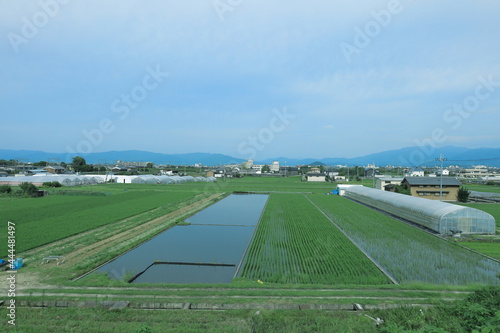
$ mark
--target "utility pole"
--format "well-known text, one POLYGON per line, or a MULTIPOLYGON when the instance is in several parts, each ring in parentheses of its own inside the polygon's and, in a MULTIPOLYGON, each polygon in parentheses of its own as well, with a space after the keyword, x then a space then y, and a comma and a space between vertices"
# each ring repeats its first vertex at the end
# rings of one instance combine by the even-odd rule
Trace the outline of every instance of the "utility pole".
POLYGON ((447 161, 447 159, 443 157, 443 153, 442 155, 441 153, 439 158, 436 158, 436 161, 440 161, 440 201, 442 201, 442 190, 443 186, 442 182, 443 170, 443 161, 447 161))
POLYGON ((373 161, 373 188, 377 187, 375 185, 375 174, 376 170, 375 168, 375 164, 373 161))

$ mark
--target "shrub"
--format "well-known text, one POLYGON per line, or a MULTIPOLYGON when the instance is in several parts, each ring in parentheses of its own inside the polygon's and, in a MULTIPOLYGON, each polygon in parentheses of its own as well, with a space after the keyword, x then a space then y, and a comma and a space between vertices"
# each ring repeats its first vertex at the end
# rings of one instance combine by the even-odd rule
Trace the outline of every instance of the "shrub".
POLYGON ((23 195, 34 196, 35 196, 38 191, 38 188, 34 185, 32 183, 26 182, 24 182, 19 185, 21 189, 23 195))
POLYGON ((62 187, 62 184, 57 181, 52 181, 54 182, 43 182, 42 185, 44 187, 54 187, 54 188, 58 187, 62 187))
POLYGON ((468 200, 470 193, 470 191, 464 187, 461 186, 458 191, 457 196, 457 200, 460 202, 466 203, 468 200))
POLYGON ((0 193, 4 193, 9 194, 13 191, 12 190, 11 186, 7 185, 3 185, 1 186, 0 187, 0 193))

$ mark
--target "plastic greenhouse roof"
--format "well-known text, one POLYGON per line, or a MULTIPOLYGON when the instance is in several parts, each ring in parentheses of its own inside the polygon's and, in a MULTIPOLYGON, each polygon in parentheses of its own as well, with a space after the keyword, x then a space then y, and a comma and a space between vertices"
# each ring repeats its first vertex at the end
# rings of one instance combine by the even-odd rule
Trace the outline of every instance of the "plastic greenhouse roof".
MULTIPOLYGON (((468 210, 478 211, 478 210, 471 208, 435 200, 425 199, 402 194, 364 187, 365 186, 354 186, 345 189, 346 192, 349 192, 364 196, 373 198, 374 200, 390 204, 396 207, 406 208, 412 211, 416 211, 439 218, 451 213, 465 212, 468 210)), ((489 214, 483 212, 484 214, 489 215, 489 214)))

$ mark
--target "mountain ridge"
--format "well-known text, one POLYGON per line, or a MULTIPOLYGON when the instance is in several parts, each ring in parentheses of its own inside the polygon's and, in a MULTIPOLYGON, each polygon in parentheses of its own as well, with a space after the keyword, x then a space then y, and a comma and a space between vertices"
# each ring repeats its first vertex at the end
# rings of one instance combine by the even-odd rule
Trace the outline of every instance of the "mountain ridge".
MULTIPOLYGON (((415 146, 379 152, 352 158, 336 157, 318 158, 293 158, 283 157, 255 160, 255 164, 268 164, 278 160, 282 166, 306 165, 318 162, 328 165, 362 165, 374 164, 378 166, 392 165, 397 166, 432 166, 440 164, 436 159, 442 154, 447 160, 443 165, 455 165, 466 166, 484 164, 493 167, 500 167, 500 148, 470 148, 451 146, 439 147, 441 148, 415 146)), ((212 166, 228 164, 240 164, 244 159, 218 153, 205 153, 201 152, 178 154, 171 154, 159 153, 137 150, 113 151, 83 154, 71 153, 52 153, 34 150, 18 150, 0 149, 0 159, 8 160, 13 159, 24 163, 41 161, 70 163, 74 156, 83 156, 89 164, 116 164, 118 160, 132 162, 152 162, 156 164, 191 165, 199 163, 212 166)))

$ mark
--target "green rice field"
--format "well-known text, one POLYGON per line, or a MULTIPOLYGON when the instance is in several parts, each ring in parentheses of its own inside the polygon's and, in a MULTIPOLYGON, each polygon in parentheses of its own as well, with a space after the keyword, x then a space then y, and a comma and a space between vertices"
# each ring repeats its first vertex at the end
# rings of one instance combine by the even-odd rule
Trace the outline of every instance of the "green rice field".
POLYGON ((459 284, 482 283, 500 285, 500 263, 491 260, 457 246, 453 243, 434 236, 420 229, 408 225, 384 214, 339 196, 318 196, 310 195, 311 200, 315 203, 367 253, 390 272, 393 277, 401 283, 422 282, 434 284, 459 284))
POLYGON ((368 258, 306 199, 304 195, 298 194, 272 194, 260 222, 254 239, 248 253, 242 276, 251 279, 258 279, 266 282, 283 283, 359 284, 385 284, 390 282, 368 258))
MULTIPOLYGON (((10 199, 4 199, 0 202, 3 206, 0 212, 0 221, 6 225, 7 221, 15 223, 16 239, 16 251, 20 252, 89 230, 160 207, 167 208, 164 213, 168 213, 168 208, 195 195, 193 192, 143 191, 128 191, 121 190, 102 196, 90 195, 50 195, 42 198, 10 199)), ((7 236, 2 232, 2 244, 7 236)))

